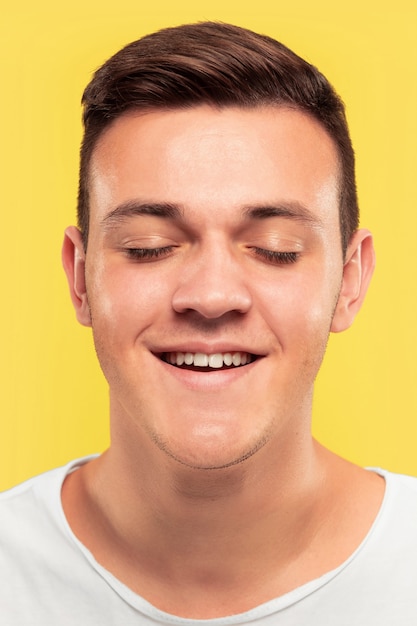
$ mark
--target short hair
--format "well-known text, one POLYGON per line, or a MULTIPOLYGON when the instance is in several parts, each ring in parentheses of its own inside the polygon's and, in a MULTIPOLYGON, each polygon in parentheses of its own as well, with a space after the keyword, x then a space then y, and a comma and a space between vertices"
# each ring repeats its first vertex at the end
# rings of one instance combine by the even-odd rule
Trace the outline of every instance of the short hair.
POLYGON ((103 131, 117 118, 129 110, 181 109, 207 104, 219 107, 234 106, 252 108, 268 105, 289 107, 308 113, 322 125, 334 142, 340 162, 339 200, 341 243, 344 254, 353 232, 358 228, 359 214, 356 189, 354 155, 346 119, 344 104, 327 79, 313 66, 276 40, 230 24, 211 22, 203 22, 164 29, 144 37, 124 47, 99 68, 84 91, 82 101, 84 108, 83 119, 85 132, 81 147, 80 176, 78 202, 78 224, 83 236, 84 245, 87 246, 89 225, 89 165, 94 148, 103 131))

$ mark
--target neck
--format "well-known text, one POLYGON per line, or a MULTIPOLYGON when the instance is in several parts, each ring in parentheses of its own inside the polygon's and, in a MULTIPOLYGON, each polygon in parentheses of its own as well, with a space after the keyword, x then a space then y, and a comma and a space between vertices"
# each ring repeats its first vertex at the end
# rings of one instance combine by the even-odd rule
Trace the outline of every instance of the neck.
POLYGON ((307 437, 293 442, 292 446, 270 442, 245 461, 226 468, 206 470, 190 468, 146 446, 137 447, 133 438, 119 446, 116 441, 109 451, 70 476, 64 485, 63 496, 64 509, 73 531, 102 565, 128 586, 162 610, 185 617, 208 618, 241 612, 288 591, 336 567, 357 547, 372 522, 381 498, 381 485, 377 491, 363 477, 364 472, 339 459, 307 437), (357 524, 357 508, 361 503, 366 514, 357 524), (352 499, 355 489, 360 495, 352 499))
MULTIPOLYGON (((300 525, 295 518, 299 518, 306 529, 305 518, 311 518, 311 510, 323 480, 318 447, 309 437, 291 447, 282 445, 280 449, 272 450, 273 443, 269 442, 248 459, 227 467, 216 469, 204 469, 188 467, 163 453, 142 444, 138 450, 133 439, 121 446, 115 444, 101 457, 86 468, 85 483, 89 498, 107 518, 112 529, 135 545, 140 545, 146 535, 148 544, 164 544, 171 553, 176 550, 181 554, 185 545, 189 547, 195 538, 197 546, 204 535, 206 545, 216 545, 222 552, 221 541, 226 541, 228 554, 237 528, 256 537, 264 538, 269 524, 276 534, 283 537, 300 525)), ((259 553, 259 541, 255 541, 257 548, 259 553)))

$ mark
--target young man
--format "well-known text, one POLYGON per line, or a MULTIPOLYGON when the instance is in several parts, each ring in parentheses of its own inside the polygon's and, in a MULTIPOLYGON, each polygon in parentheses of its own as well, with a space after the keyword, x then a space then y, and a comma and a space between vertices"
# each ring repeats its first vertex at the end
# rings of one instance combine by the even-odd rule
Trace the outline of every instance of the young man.
POLYGON ((0 613, 6 625, 92 624, 261 624, 414 625, 417 621, 414 592, 417 575, 417 487, 415 479, 358 468, 319 446, 311 437, 310 424, 313 387, 330 331, 339 332, 350 326, 362 303, 374 264, 371 234, 358 228, 353 154, 341 101, 321 73, 275 41, 232 26, 208 23, 165 30, 134 43, 118 53, 97 72, 84 94, 85 137, 82 145, 78 227, 67 228, 62 258, 79 322, 92 327, 98 357, 110 389, 112 444, 101 457, 79 460, 5 493, 0 506, 1 568, 0 613))

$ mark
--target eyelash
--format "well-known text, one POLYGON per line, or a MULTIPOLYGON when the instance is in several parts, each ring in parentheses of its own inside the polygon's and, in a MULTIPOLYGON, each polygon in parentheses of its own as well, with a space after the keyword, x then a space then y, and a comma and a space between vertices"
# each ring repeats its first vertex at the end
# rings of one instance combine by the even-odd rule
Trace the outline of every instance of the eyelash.
MULTIPOLYGON (((253 247, 252 250, 259 256, 260 256, 269 262, 279 265, 287 265, 295 263, 298 259, 300 253, 292 252, 273 251, 257 247, 253 247)), ((136 260, 147 260, 159 258, 169 254, 174 248, 174 246, 164 246, 166 247, 152 248, 127 248, 126 251, 129 258, 136 260)))
POLYGON ((299 254, 298 252, 291 252, 273 251, 261 248, 253 247, 254 252, 268 261, 275 264, 280 265, 286 265, 294 263, 298 260, 299 254))
POLYGON ((128 257, 133 259, 140 260, 155 259, 164 256, 168 254, 173 250, 174 246, 164 246, 166 247, 154 248, 127 248, 126 250, 128 257))

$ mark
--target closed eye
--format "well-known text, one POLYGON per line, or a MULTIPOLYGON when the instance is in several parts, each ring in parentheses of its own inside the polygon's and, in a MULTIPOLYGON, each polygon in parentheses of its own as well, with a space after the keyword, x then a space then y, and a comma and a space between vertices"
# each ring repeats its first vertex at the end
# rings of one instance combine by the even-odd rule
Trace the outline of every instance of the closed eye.
POLYGON ((169 246, 160 247, 152 248, 126 248, 125 250, 127 255, 130 259, 137 260, 150 260, 159 258, 169 254, 173 250, 175 246, 171 245, 169 246))
POLYGON ((279 265, 286 265, 294 263, 298 260, 299 256, 299 252, 289 251, 274 251, 257 247, 253 247, 252 249, 255 253, 257 255, 262 257, 269 262, 279 265))

